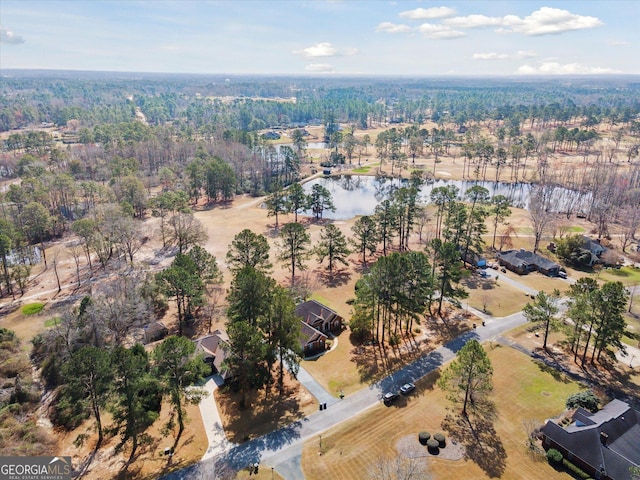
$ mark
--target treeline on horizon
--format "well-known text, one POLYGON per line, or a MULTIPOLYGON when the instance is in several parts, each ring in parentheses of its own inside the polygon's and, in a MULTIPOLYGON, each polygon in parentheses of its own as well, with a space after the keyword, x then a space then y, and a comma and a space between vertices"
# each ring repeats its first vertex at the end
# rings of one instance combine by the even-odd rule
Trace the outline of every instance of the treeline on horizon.
POLYGON ((134 120, 137 106, 151 125, 164 125, 170 121, 179 129, 223 128, 252 132, 271 127, 306 123, 313 120, 324 120, 329 112, 335 121, 350 124, 362 129, 384 122, 422 123, 427 120, 463 125, 488 119, 515 119, 557 124, 577 118, 591 119, 592 125, 604 120, 613 123, 628 123, 640 114, 640 83, 635 76, 560 78, 485 78, 327 77, 194 75, 98 72, 35 71, 5 70, 0 82, 0 131, 19 129, 43 122, 65 127, 70 120, 78 120, 80 128, 91 128, 97 125, 122 123, 134 120), (296 101, 272 101, 292 98, 296 101))

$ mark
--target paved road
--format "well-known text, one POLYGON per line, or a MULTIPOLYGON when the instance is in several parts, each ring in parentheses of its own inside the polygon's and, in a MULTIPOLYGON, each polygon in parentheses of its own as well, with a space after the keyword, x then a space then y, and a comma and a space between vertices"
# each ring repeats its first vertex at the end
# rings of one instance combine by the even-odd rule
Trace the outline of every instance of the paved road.
POLYGON ((526 323, 524 316, 519 312, 510 316, 498 319, 486 319, 485 325, 465 333, 456 339, 420 358, 380 381, 328 406, 327 410, 316 412, 303 419, 264 436, 234 447, 227 453, 217 457, 205 460, 195 465, 166 476, 165 480, 212 478, 216 468, 221 469, 222 461, 236 469, 243 469, 254 462, 272 467, 288 480, 304 480, 299 463, 303 443, 309 439, 316 437, 328 429, 363 412, 379 403, 384 392, 390 390, 396 390, 405 382, 414 382, 438 368, 455 357, 457 351, 469 340, 474 338, 481 342, 495 338, 507 331, 526 323))
MULTIPOLYGON (((215 471, 226 468, 241 469, 255 463, 272 468, 287 480, 305 480, 300 463, 303 443, 312 438, 318 438, 325 431, 340 423, 360 414, 379 403, 384 392, 391 390, 398 390, 402 384, 416 381, 454 358, 458 350, 469 340, 475 338, 480 342, 495 340, 510 344, 508 340, 501 337, 502 334, 527 322, 521 311, 502 318, 491 317, 471 307, 467 307, 485 323, 418 359, 384 379, 341 400, 332 397, 310 377, 300 381, 318 398, 328 395, 327 401, 328 409, 316 412, 299 421, 244 444, 236 446, 214 458, 205 459, 197 464, 164 477, 166 480, 215 478, 215 471)), ((538 292, 503 274, 498 274, 499 280, 507 282, 532 296, 538 292)), ((566 308, 564 298, 560 306, 566 308)), ((305 370, 302 377, 309 374, 305 370)), ((532 354, 528 350, 524 349, 525 353, 532 354)))

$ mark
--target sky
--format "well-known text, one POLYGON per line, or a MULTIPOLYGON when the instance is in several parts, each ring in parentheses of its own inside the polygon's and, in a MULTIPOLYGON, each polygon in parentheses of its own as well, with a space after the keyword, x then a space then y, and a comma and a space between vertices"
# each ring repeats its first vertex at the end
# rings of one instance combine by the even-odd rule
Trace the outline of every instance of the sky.
POLYGON ((0 69, 43 69, 220 74, 330 75, 469 76, 640 74, 640 0, 556 1, 455 1, 285 0, 281 1, 255 0, 210 1, 204 0, 128 0, 122 1, 82 0, 66 1, 0 0, 0 69))

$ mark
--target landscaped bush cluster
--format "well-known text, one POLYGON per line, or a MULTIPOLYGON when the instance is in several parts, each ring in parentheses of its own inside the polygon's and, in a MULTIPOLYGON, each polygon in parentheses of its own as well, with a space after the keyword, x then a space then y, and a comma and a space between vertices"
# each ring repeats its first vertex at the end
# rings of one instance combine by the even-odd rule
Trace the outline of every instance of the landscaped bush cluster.
POLYGON ((428 440, 431 438, 431 434, 428 432, 420 432, 419 435, 419 441, 422 445, 426 445, 428 440))

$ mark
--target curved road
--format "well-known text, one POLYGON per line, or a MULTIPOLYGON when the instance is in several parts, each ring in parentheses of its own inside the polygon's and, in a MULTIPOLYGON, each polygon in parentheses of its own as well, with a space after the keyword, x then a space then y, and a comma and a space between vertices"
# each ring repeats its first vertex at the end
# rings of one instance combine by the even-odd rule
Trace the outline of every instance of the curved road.
MULTIPOLYGON (((304 480, 300 462, 304 442, 312 438, 318 438, 325 431, 364 412, 368 409, 380 403, 383 393, 392 390, 397 391, 402 384, 409 382, 415 382, 454 358, 459 349, 470 339, 476 339, 480 342, 491 340, 507 341, 501 337, 502 334, 528 322, 521 311, 505 317, 495 318, 468 306, 468 310, 475 314, 485 324, 460 336, 448 343, 423 356, 387 377, 341 400, 333 399, 326 410, 316 412, 292 424, 241 445, 234 446, 230 450, 212 458, 204 459, 199 463, 163 477, 167 480, 215 479, 217 470, 221 474, 226 468, 241 469, 255 463, 272 468, 287 480, 304 480)), ((536 295, 537 291, 504 274, 497 274, 499 281, 505 281, 531 295, 536 295)), ((567 279, 571 284, 575 280, 567 279)))
POLYGON ((214 478, 216 470, 223 470, 225 464, 234 469, 241 469, 255 463, 272 467, 288 480, 304 480, 299 462, 303 443, 309 439, 316 437, 328 429, 363 412, 379 403, 384 392, 390 390, 397 390, 404 383, 416 381, 454 358, 458 350, 469 340, 474 338, 481 342, 496 338, 505 332, 526 323, 524 316, 519 312, 503 318, 491 318, 474 311, 485 319, 485 326, 481 326, 460 336, 452 341, 423 356, 375 384, 368 386, 338 402, 328 406, 327 410, 318 411, 301 420, 256 439, 234 447, 228 452, 165 476, 166 480, 214 478))

